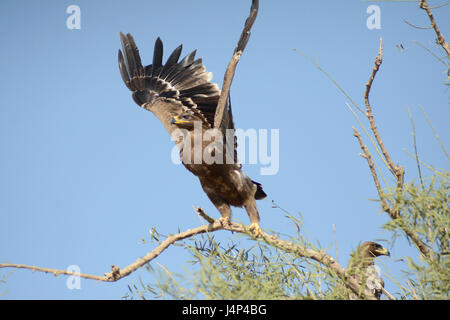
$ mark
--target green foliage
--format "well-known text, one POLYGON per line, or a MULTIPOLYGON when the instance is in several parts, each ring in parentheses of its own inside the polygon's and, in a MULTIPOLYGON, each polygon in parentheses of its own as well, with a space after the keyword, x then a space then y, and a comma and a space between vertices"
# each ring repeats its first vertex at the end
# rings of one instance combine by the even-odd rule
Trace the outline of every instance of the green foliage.
MULTIPOLYGON (((252 247, 244 248, 240 241, 245 235, 235 234, 227 245, 219 244, 211 234, 205 234, 178 244, 190 253, 191 259, 187 262, 192 266, 182 274, 173 274, 163 266, 147 268, 155 274, 156 283, 149 285, 142 282, 138 285, 129 286, 130 291, 126 298, 214 299, 347 299, 355 296, 333 271, 310 259, 300 258, 291 253, 275 248, 260 240, 254 242, 252 247)), ((430 249, 430 256, 406 257, 404 271, 407 277, 404 284, 397 283, 400 289, 396 299, 448 299, 450 290, 450 240, 448 232, 450 226, 449 193, 448 172, 436 172, 436 174, 425 180, 426 185, 410 182, 405 184, 401 195, 393 188, 386 191, 383 195, 391 205, 396 201, 402 216, 385 224, 384 228, 392 232, 394 237, 402 236, 405 229, 413 230, 430 249)), ((287 239, 294 243, 317 250, 304 236, 305 232, 302 227, 303 237, 300 233, 301 219, 286 215, 297 228, 297 236, 287 239)))
POLYGON ((205 299, 285 299, 291 297, 303 298, 302 283, 297 275, 300 271, 296 264, 288 265, 277 251, 273 250, 263 243, 257 242, 255 247, 244 249, 236 244, 231 244, 226 247, 221 247, 211 235, 207 235, 196 241, 194 245, 187 247, 193 258, 192 263, 197 264, 201 267, 191 278, 192 293, 196 296, 200 293, 205 299))
MULTIPOLYGON (((253 246, 245 249, 240 241, 248 235, 235 234, 227 245, 219 244, 211 234, 200 235, 181 244, 191 255, 189 270, 185 270, 185 274, 173 274, 161 265, 160 268, 151 267, 147 268, 155 275, 156 283, 149 285, 143 284, 129 286, 129 292, 124 298, 140 299, 153 298, 186 299, 216 299, 227 300, 248 299, 252 300, 261 299, 324 299, 336 285, 337 278, 335 273, 313 260, 298 257, 294 254, 275 248, 260 240, 254 242, 253 246)), ((312 247, 301 235, 290 237, 289 241, 312 247)), ((288 216, 300 232, 299 219, 288 216)))
MULTIPOLYGON (((218 243, 212 234, 205 234, 178 244, 190 253, 189 268, 185 269, 184 275, 172 273, 163 266, 146 268, 155 275, 156 282, 152 284, 145 284, 141 281, 139 285, 132 284, 129 288, 129 293, 123 298, 140 299, 154 298, 173 299, 212 299, 229 300, 248 299, 252 300, 261 299, 348 299, 350 292, 343 284, 334 271, 313 260, 299 257, 294 254, 271 246, 261 240, 255 241, 253 246, 245 249, 241 240, 248 235, 235 234, 230 242, 225 245, 218 243)), ((291 242, 319 251, 300 234, 301 219, 285 215, 297 228, 297 236, 287 239, 291 242)))
POLYGON ((449 229, 450 225, 449 192, 449 171, 437 172, 424 185, 411 182, 405 184, 402 195, 398 196, 394 190, 388 190, 384 197, 392 204, 395 200, 401 209, 401 217, 385 224, 384 228, 391 231, 397 236, 407 229, 414 231, 427 246, 430 250, 429 256, 421 255, 416 258, 406 257, 409 269, 408 273, 411 286, 409 294, 414 298, 427 299, 448 299, 450 290, 450 242, 449 229))

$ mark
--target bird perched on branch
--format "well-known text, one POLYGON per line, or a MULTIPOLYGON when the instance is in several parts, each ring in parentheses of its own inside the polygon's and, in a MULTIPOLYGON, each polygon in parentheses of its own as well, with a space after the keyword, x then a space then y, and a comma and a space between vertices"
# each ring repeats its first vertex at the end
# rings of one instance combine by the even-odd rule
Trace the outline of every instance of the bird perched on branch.
POLYGON ((255 199, 262 199, 266 196, 260 184, 247 177, 243 172, 236 153, 236 141, 230 100, 229 95, 221 115, 221 122, 218 126, 214 121, 221 92, 216 84, 210 82, 211 74, 206 72, 201 59, 195 59, 196 50, 179 61, 182 46, 177 47, 163 65, 163 42, 158 38, 155 43, 152 65, 142 66, 138 49, 131 34, 121 34, 122 51, 118 52, 119 67, 122 78, 126 85, 132 92, 133 99, 141 107, 152 112, 161 122, 172 137, 180 150, 180 157, 184 166, 199 178, 202 188, 220 213, 222 223, 228 224, 231 217, 231 206, 245 207, 251 221, 250 229, 256 237, 262 233, 259 224, 260 219, 255 199))
POLYGON ((384 288, 384 282, 380 275, 379 268, 375 265, 374 260, 376 257, 384 255, 386 256, 390 256, 389 251, 378 243, 370 241, 363 242, 353 254, 349 262, 347 270, 349 275, 355 275, 360 283, 365 283, 365 287, 378 299, 380 299, 382 292, 382 288, 384 288))

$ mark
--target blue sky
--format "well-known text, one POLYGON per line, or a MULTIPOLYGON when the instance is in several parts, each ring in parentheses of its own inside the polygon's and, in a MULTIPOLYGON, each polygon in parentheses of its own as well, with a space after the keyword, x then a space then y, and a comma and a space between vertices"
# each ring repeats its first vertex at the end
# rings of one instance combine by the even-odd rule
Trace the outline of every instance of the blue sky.
MULTIPOLYGON (((184 55, 195 49, 219 86, 249 9, 250 1, 167 0, 95 1, 22 1, 2 0, 0 4, 0 27, 3 45, 0 54, 0 261, 64 269, 70 265, 78 265, 82 272, 101 275, 113 265, 126 266, 154 248, 154 244, 141 244, 141 238, 149 239, 149 231, 154 227, 165 235, 201 225, 191 206, 201 206, 213 217, 220 216, 202 190, 197 179, 182 167, 169 161, 173 144, 163 127, 151 113, 136 106, 121 79, 117 64, 117 51, 120 46, 119 32, 130 32, 135 38, 144 64, 151 64, 154 41, 159 36, 164 41, 165 56, 182 42, 184 55), (71 30, 66 27, 67 7, 74 4, 81 8, 81 30, 71 30)), ((405 150, 413 152, 411 129, 407 106, 411 108, 415 123, 419 156, 425 163, 448 169, 447 161, 418 105, 425 108, 444 144, 448 146, 450 129, 445 67, 414 41, 419 41, 442 58, 445 52, 434 44, 435 35, 432 30, 419 30, 407 25, 403 19, 420 26, 428 26, 428 19, 415 3, 375 3, 381 8, 381 29, 369 30, 366 25, 368 1, 260 1, 260 11, 231 89, 235 125, 244 129, 279 129, 280 149, 278 174, 260 175, 261 164, 246 164, 243 169, 253 179, 262 183, 270 200, 258 201, 262 227, 293 234, 294 229, 281 210, 271 208, 271 199, 294 214, 301 212, 308 235, 335 256, 333 225, 335 224, 339 263, 346 265, 349 253, 365 240, 390 239, 390 234, 380 227, 388 218, 372 200, 377 195, 365 160, 359 156, 360 149, 351 129, 359 125, 345 104, 348 100, 323 73, 295 49, 316 60, 362 108, 365 85, 371 72, 381 36, 384 42, 383 63, 372 88, 371 101, 382 137, 394 160, 405 167, 407 180, 418 178, 415 161, 405 150), (400 43, 406 49, 401 52, 396 48, 400 43)), ((65 278, 24 270, 2 269, 0 274, 7 284, 0 284, 3 299, 118 299, 127 292, 127 284, 153 280, 147 271, 140 270, 116 283, 101 283, 82 279, 80 290, 68 290, 65 278)), ((380 260, 398 280, 404 279, 402 257, 416 253, 405 240, 397 240, 392 248, 387 242, 393 256, 380 260)), ((188 257, 179 247, 172 247, 154 261, 174 272, 182 271, 188 257)), ((434 11, 441 32, 449 37, 449 6, 434 11)), ((234 221, 249 223, 245 210, 234 208, 234 221)), ((228 231, 216 232, 218 240, 225 241, 233 237, 228 231)), ((386 278, 386 288, 394 294, 399 288, 386 278)))

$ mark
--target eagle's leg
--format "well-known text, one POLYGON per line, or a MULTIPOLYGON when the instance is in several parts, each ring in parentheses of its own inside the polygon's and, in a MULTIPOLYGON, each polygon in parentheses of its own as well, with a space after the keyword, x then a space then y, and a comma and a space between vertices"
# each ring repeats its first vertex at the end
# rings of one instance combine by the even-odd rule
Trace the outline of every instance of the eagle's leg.
POLYGON ((228 226, 230 225, 231 213, 231 209, 230 207, 225 201, 218 197, 214 196, 209 196, 209 193, 208 195, 209 197, 212 202, 221 214, 222 217, 219 220, 223 226, 228 226))
POLYGON ((244 204, 244 205, 247 212, 249 216, 251 223, 250 227, 249 228, 255 237, 257 237, 261 235, 262 231, 259 225, 260 218, 259 215, 255 199, 253 198, 249 200, 244 204))

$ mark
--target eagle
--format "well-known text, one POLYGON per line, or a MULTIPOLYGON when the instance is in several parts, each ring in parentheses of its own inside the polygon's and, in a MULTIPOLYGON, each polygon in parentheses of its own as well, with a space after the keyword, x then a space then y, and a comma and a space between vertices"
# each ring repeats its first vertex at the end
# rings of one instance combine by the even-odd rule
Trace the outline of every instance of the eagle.
MULTIPOLYGON (((384 286, 384 282, 381 276, 378 267, 374 264, 374 259, 379 256, 385 255, 386 256, 390 256, 390 252, 380 244, 372 241, 367 241, 362 243, 353 254, 350 260, 346 271, 357 278, 360 283, 365 284, 365 288, 369 290, 377 299, 380 299, 384 286)), ((349 298, 354 299, 354 294, 349 298)))
POLYGON ((251 221, 249 229, 256 238, 262 233, 259 223, 260 219, 256 201, 267 197, 260 184, 250 179, 242 170, 242 166, 237 157, 237 146, 230 99, 229 94, 224 108, 220 125, 215 125, 214 120, 221 91, 216 84, 211 82, 212 74, 207 72, 201 58, 195 59, 196 49, 179 61, 183 45, 178 46, 168 57, 163 65, 163 44, 159 36, 155 42, 152 65, 142 66, 139 51, 131 34, 120 33, 122 49, 118 51, 118 61, 121 77, 125 84, 132 92, 133 101, 141 107, 153 113, 161 122, 176 144, 180 152, 180 158, 185 168, 199 178, 201 186, 208 197, 221 214, 220 222, 224 225, 229 225, 231 217, 231 206, 244 207, 251 221))

